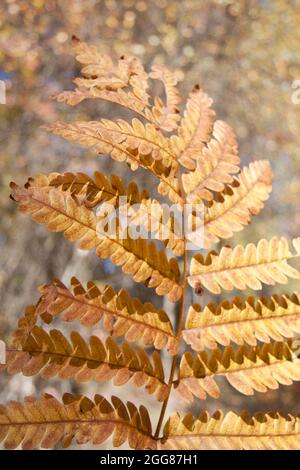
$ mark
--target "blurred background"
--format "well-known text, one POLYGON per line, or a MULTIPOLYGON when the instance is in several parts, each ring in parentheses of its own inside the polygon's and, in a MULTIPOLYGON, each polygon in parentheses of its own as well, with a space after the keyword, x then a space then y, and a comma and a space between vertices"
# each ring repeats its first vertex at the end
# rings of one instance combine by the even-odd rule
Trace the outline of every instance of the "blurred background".
MULTIPOLYGON (((135 285, 108 262, 103 263, 91 252, 83 252, 65 241, 60 234, 49 234, 44 227, 36 225, 27 217, 16 212, 16 206, 9 198, 9 183, 12 179, 21 185, 30 175, 55 171, 84 171, 90 174, 95 170, 126 175, 127 180, 137 180, 137 174, 107 158, 98 159, 93 153, 40 129, 42 124, 60 120, 111 118, 122 117, 121 110, 108 103, 85 101, 74 109, 50 100, 49 96, 65 89, 72 89, 72 80, 78 73, 78 65, 71 54, 71 38, 74 34, 83 40, 97 45, 101 51, 117 57, 129 53, 138 56, 147 68, 154 62, 161 63, 176 71, 183 100, 196 82, 213 98, 218 117, 228 122, 237 134, 242 162, 246 164, 255 159, 270 159, 274 174, 274 191, 263 212, 241 233, 229 242, 257 241, 263 236, 270 238, 277 233, 294 237, 300 233, 299 193, 300 189, 300 162, 299 153, 300 109, 292 84, 300 78, 300 1, 262 0, 234 1, 216 0, 8 0, 2 0, 0 8, 0 79, 6 84, 6 104, 0 104, 0 209, 0 244, 1 254, 0 277, 1 300, 0 307, 0 338, 9 338, 26 305, 35 302, 38 297, 36 286, 57 276, 67 283, 73 274, 83 282, 93 278, 101 284, 111 283, 117 288, 124 287, 132 293, 172 309, 163 299, 154 299, 152 292, 135 285)), ((0 380, 0 398, 2 402, 45 390, 55 394, 67 391, 83 391, 91 396, 96 392, 107 396, 114 394, 147 404, 155 421, 158 414, 155 400, 137 389, 129 388, 116 390, 110 383, 104 387, 93 383, 80 387, 72 382, 44 381, 38 378, 8 377, 2 374, 0 380)), ((299 385, 282 387, 278 390, 248 398, 240 395, 224 382, 221 402, 197 402, 191 409, 195 413, 202 409, 233 408, 237 411, 247 408, 251 411, 281 409, 299 414, 299 385)), ((173 398, 168 411, 189 409, 173 398)), ((141 184, 152 183, 143 171, 138 177, 141 184)), ((289 287, 277 288, 276 293, 298 288, 292 282, 289 287)), ((203 302, 210 298, 190 299, 203 302)))

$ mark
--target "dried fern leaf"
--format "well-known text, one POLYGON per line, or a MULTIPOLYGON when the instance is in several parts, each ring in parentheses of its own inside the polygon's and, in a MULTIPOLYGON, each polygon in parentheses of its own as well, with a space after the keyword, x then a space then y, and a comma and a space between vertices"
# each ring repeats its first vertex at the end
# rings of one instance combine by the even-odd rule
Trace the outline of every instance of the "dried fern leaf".
POLYGON ((103 209, 106 214, 108 210, 115 209, 119 209, 127 220, 128 227, 132 230, 132 226, 138 227, 142 226, 149 235, 150 233, 152 238, 162 241, 166 247, 172 250, 175 255, 179 256, 183 254, 184 250, 184 240, 180 228, 176 226, 172 214, 165 215, 164 208, 158 200, 151 199, 147 190, 139 191, 138 186, 132 181, 126 188, 119 177, 115 175, 111 175, 110 180, 103 174, 99 172, 95 172, 93 179, 83 173, 66 173, 62 174, 56 173, 51 173, 48 175, 41 174, 34 178, 28 179, 27 187, 51 187, 58 188, 71 194, 76 195, 76 199, 88 207, 93 207, 102 203, 108 202, 109 206, 104 204, 103 209), (119 200, 120 196, 126 198, 126 200, 119 200))
POLYGON ((132 297, 123 289, 117 293, 110 287, 106 287, 102 293, 93 282, 89 282, 86 291, 76 278, 71 278, 72 290, 67 289, 64 284, 57 280, 51 284, 40 286, 42 296, 37 307, 37 314, 42 316, 45 321, 50 322, 52 317, 59 314, 67 322, 79 321, 86 326, 91 326, 103 319, 103 328, 114 336, 125 336, 126 341, 140 341, 144 344, 153 346, 157 349, 167 348, 171 354, 176 354, 178 343, 173 331, 171 323, 167 315, 163 310, 159 310, 150 303, 143 304, 136 298, 132 297))
MULTIPOLYGON (((202 152, 206 144, 210 141, 214 123, 214 112, 211 108, 212 101, 207 94, 197 87, 195 87, 188 100, 182 121, 178 130, 178 135, 171 137, 172 146, 175 154, 179 162, 184 166, 190 170, 196 169, 196 162, 202 158, 202 152)), ((204 175, 205 171, 204 163, 199 168, 204 175)), ((216 134, 220 139, 222 134, 220 130, 216 134)), ((187 188, 187 183, 184 178, 184 183, 187 188)), ((215 163, 215 155, 214 160, 215 163)))
POLYGON ((11 187, 13 191, 12 197, 19 203, 19 211, 31 214, 33 220, 39 223, 47 224, 48 230, 58 232, 63 232, 66 239, 73 242, 79 241, 79 248, 88 250, 95 248, 97 256, 103 259, 110 258, 113 263, 122 267, 123 272, 132 275, 135 282, 145 282, 147 286, 155 288, 158 295, 167 295, 171 301, 176 301, 180 297, 182 289, 179 283, 180 274, 176 258, 168 260, 163 250, 158 251, 153 243, 149 243, 143 239, 134 240, 127 236, 123 238, 108 238, 104 232, 100 238, 97 228, 97 219, 92 210, 78 204, 75 198, 56 188, 50 190, 46 187, 29 187, 21 188, 12 182, 11 187))
POLYGON ((97 98, 116 103, 141 115, 145 116, 143 111, 149 105, 148 84, 148 75, 145 71, 140 61, 134 57, 121 57, 116 65, 109 56, 100 53, 95 46, 77 40, 73 43, 76 59, 84 65, 81 71, 86 76, 82 78, 76 78, 74 81, 77 87, 74 91, 65 91, 54 97, 59 101, 73 106, 88 98, 97 98))
POLYGON ((102 154, 110 154, 115 160, 128 162, 133 170, 136 170, 143 161, 143 156, 151 156, 153 160, 162 161, 163 165, 167 168, 177 163, 175 157, 172 153, 168 139, 161 133, 150 123, 144 124, 135 117, 130 124, 123 120, 119 119, 115 121, 104 119, 97 121, 76 121, 70 124, 61 122, 55 123, 46 127, 49 130, 69 140, 77 141, 82 145, 88 147, 92 147, 98 152, 102 154))
POLYGON ((135 96, 132 92, 128 91, 128 92, 121 88, 116 90, 100 89, 95 86, 89 88, 85 88, 86 84, 84 79, 80 78, 74 80, 77 85, 78 85, 74 91, 64 91, 54 95, 51 97, 61 103, 64 103, 70 106, 75 106, 87 99, 99 99, 117 104, 138 114, 144 117, 144 113, 145 103, 135 96))
POLYGON ((88 76, 82 78, 78 77, 73 82, 80 88, 84 88, 88 90, 94 90, 116 92, 122 90, 126 91, 127 96, 134 100, 137 104, 138 102, 140 111, 141 111, 148 106, 149 96, 147 92, 148 84, 147 80, 148 76, 138 59, 134 57, 122 57, 115 66, 111 61, 112 70, 101 71, 99 65, 89 65, 82 68, 81 72, 88 76))
POLYGON ((239 172, 239 166, 240 160, 238 156, 238 147, 235 136, 231 128, 224 121, 215 121, 211 140, 204 146, 195 163, 196 167, 194 171, 191 171, 182 175, 183 186, 187 195, 187 201, 193 203, 200 203, 204 200, 213 200, 213 192, 219 192, 224 189, 224 185, 232 182, 232 174, 239 172))
POLYGON ((255 347, 258 340, 267 344, 270 340, 281 341, 285 338, 291 338, 296 333, 300 333, 300 294, 296 292, 292 294, 274 295, 270 297, 261 296, 257 299, 250 295, 245 301, 236 296, 233 300, 224 300, 219 304, 212 302, 207 304, 203 309, 196 303, 189 308, 183 333, 183 338, 194 350, 199 351, 205 348, 215 349, 218 343, 227 347, 231 341, 239 345, 248 344, 255 347))
POLYGON ((204 223, 204 248, 209 248, 211 244, 219 242, 222 239, 228 239, 236 232, 240 231, 251 221, 251 215, 257 215, 264 206, 264 201, 267 200, 272 189, 272 174, 269 162, 265 160, 261 161, 256 161, 244 168, 239 176, 231 185, 227 186, 223 193, 219 194, 217 199, 213 201, 205 208, 204 223))
MULTIPOLYGON (((165 90, 166 100, 165 105, 159 97, 155 97, 155 102, 151 112, 158 127, 163 130, 170 132, 175 130, 177 127, 180 119, 179 110, 177 106, 181 101, 177 87, 177 79, 175 74, 169 70, 163 65, 156 65, 151 66, 150 78, 162 81, 165 90)), ((150 113, 146 111, 147 117, 150 113)))
MULTIPOLYGON (((27 187, 57 188, 72 195, 76 195, 76 198, 80 203, 85 205, 89 208, 95 207, 97 205, 104 202, 110 202, 114 203, 118 197, 127 195, 126 189, 123 184, 121 179, 116 175, 111 175, 109 180, 103 173, 96 171, 93 178, 92 178, 84 173, 78 173, 74 174, 69 172, 61 174, 60 173, 40 174, 34 177, 30 177, 25 186, 27 187)), ((138 201, 132 201, 132 203, 136 203, 138 201)))
POLYGON ((262 239, 257 246, 251 243, 245 247, 238 245, 233 249, 229 247, 223 247, 219 254, 213 251, 208 254, 206 258, 199 254, 193 257, 191 262, 190 275, 188 279, 189 284, 194 288, 199 282, 212 293, 217 294, 221 294, 221 288, 230 291, 235 288, 244 290, 248 287, 254 290, 260 290, 262 287, 262 283, 269 285, 275 285, 275 283, 287 284, 288 278, 299 279, 300 277, 299 271, 289 265, 286 261, 300 255, 300 238, 293 239, 293 244, 296 253, 292 253, 289 248, 288 241, 283 237, 274 237, 269 241, 262 239))
MULTIPOLYGON (((132 149, 127 146, 118 124, 114 123, 108 129, 103 125, 101 132, 86 123, 81 123, 80 128, 77 123, 71 124, 59 122, 55 124, 43 127, 69 140, 77 141, 82 145, 86 147, 92 147, 98 152, 105 155, 108 154, 115 160, 119 162, 127 162, 133 171, 140 167, 149 171, 159 179, 158 192, 162 195, 167 196, 173 202, 182 204, 183 200, 181 194, 178 179, 176 175, 177 167, 177 162, 171 159, 171 154, 163 148, 153 146, 155 151, 146 154, 140 154, 137 149, 132 149), (162 159, 156 159, 158 155, 162 156, 162 152, 165 157, 165 161, 169 161, 169 166, 165 166, 162 159)), ((150 125, 145 125, 144 130, 150 125)), ((97 128, 99 123, 95 123, 97 128)))
POLYGON ((168 387, 164 380, 164 371, 160 355, 155 351, 150 359, 143 349, 134 350, 126 343, 122 343, 121 349, 111 337, 107 337, 105 346, 97 336, 90 336, 88 344, 79 333, 72 331, 69 341, 57 328, 48 332, 35 325, 21 349, 7 349, 6 369, 9 374, 21 373, 26 376, 32 376, 39 374, 46 379, 56 377, 69 380, 73 379, 79 382, 85 382, 92 380, 102 383, 113 379, 114 385, 123 385, 129 381, 138 387, 144 386, 146 391, 150 394, 154 394, 159 401, 163 401, 167 397, 168 387))
POLYGON ((139 410, 132 403, 128 402, 126 407, 118 397, 112 397, 112 404, 100 395, 95 395, 93 402, 88 397, 65 394, 62 403, 49 394, 44 394, 38 399, 27 397, 23 403, 12 401, 7 406, 1 405, 0 412, 0 441, 4 443, 5 449, 15 449, 19 447, 25 450, 40 448, 52 449, 60 442, 63 448, 69 447, 73 439, 79 444, 85 444, 89 442, 95 445, 99 445, 113 435, 113 447, 118 447, 128 440, 129 446, 134 449, 143 448, 155 449, 156 445, 154 440, 151 436, 151 423, 147 409, 142 405, 139 410))
POLYGON ((187 351, 182 357, 179 372, 179 378, 176 384, 176 390, 186 401, 192 402, 195 396, 202 400, 206 400, 207 394, 217 399, 222 394, 216 380, 220 376, 224 376, 233 387, 244 395, 253 395, 255 391, 260 392, 266 392, 270 389, 277 389, 279 384, 288 385, 300 380, 300 361, 294 351, 293 343, 289 340, 284 342, 271 343, 256 347, 242 346, 236 351, 230 345, 223 350, 215 349, 209 354, 202 350, 197 356, 187 351))
POLYGON ((187 414, 182 421, 178 413, 171 415, 166 424, 164 430, 164 435, 159 445, 159 450, 184 450, 182 449, 216 450, 295 450, 299 448, 300 442, 300 418, 289 414, 287 418, 279 413, 258 413, 251 417, 246 411, 238 415, 231 411, 224 415, 222 411, 218 411, 211 415, 204 410, 197 419, 193 417, 191 413, 187 414))
MULTIPOLYGON (((89 76, 106 77, 112 77, 112 82, 115 75, 115 79, 119 75, 119 71, 113 62, 110 56, 99 52, 96 46, 88 44, 88 43, 81 41, 77 38, 73 36, 72 45, 73 51, 75 55, 77 61, 84 65, 84 68, 82 68, 81 72, 89 76)), ((123 80, 125 86, 128 81, 129 75, 130 74, 126 73, 119 77, 120 80, 123 80)), ((113 88, 113 82, 110 87, 113 88)))
POLYGON ((143 110, 148 104, 149 96, 147 90, 149 86, 148 81, 148 76, 141 62, 137 57, 123 56, 115 64, 109 56, 100 53, 95 46, 77 40, 73 42, 73 49, 75 53, 76 60, 84 65, 80 72, 87 76, 83 79, 75 79, 75 83, 88 89, 95 88, 102 90, 115 91, 126 88, 130 88, 128 95, 140 101, 140 107, 143 103, 143 110))

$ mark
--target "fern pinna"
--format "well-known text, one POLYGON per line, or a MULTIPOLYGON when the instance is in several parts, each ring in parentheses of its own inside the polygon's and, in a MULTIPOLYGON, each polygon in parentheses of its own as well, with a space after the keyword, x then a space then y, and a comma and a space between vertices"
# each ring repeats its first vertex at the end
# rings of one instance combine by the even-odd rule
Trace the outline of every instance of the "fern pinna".
POLYGON ((188 305, 187 290, 189 285, 198 293, 204 290, 218 295, 223 291, 252 289, 259 292, 263 285, 286 284, 289 278, 299 279, 300 273, 287 262, 300 254, 300 238, 289 243, 285 238, 262 239, 257 245, 224 246, 218 251, 208 251, 218 242, 229 238, 250 222, 251 216, 259 213, 271 191, 271 170, 268 161, 255 161, 240 171, 236 137, 226 122, 215 120, 211 99, 197 86, 191 91, 182 118, 178 106, 180 101, 175 74, 158 64, 148 74, 137 58, 121 57, 116 63, 95 48, 74 38, 74 48, 77 60, 83 65, 81 77, 75 79, 75 90, 61 93, 55 98, 73 107, 86 99, 99 99, 120 105, 136 115, 131 121, 103 119, 91 122, 56 123, 47 127, 53 132, 101 154, 109 154, 115 161, 127 163, 133 171, 142 167, 157 178, 159 199, 155 199, 133 182, 126 186, 116 174, 108 177, 99 172, 92 177, 82 173, 44 174, 29 179, 23 188, 12 182, 12 197, 19 205, 20 211, 30 214, 33 220, 47 226, 48 230, 63 233, 65 238, 85 250, 94 249, 99 258, 110 260, 132 278, 179 305, 177 318, 151 304, 132 297, 124 290, 117 292, 110 285, 101 290, 92 280, 85 286, 73 277, 70 288, 57 279, 39 288, 41 296, 36 305, 29 306, 20 321, 12 343, 7 349, 6 369, 9 374, 40 375, 45 379, 55 377, 83 382, 94 380, 100 383, 112 380, 115 385, 124 385, 129 381, 145 390, 161 403, 160 417, 154 428, 146 408, 112 397, 110 401, 97 394, 93 400, 81 395, 64 394, 61 402, 47 394, 2 406, 0 412, 0 438, 6 448, 53 448, 57 443, 67 448, 71 442, 101 444, 111 435, 116 448, 127 440, 132 449, 289 449, 300 446, 300 421, 298 416, 269 413, 254 415, 216 412, 210 416, 205 410, 198 417, 173 415, 165 417, 171 391, 191 403, 194 399, 204 400, 208 396, 217 399, 221 393, 217 378, 222 375, 236 389, 246 396, 300 380, 300 368, 294 334, 300 332, 300 294, 239 298, 206 305, 188 305), (121 195, 125 197, 130 226, 143 226, 159 242, 128 236, 114 238, 99 232, 98 224, 111 207, 118 209, 121 195), (161 196, 174 203, 182 217, 187 205, 204 207, 202 218, 192 211, 190 216, 202 234, 199 240, 192 233, 178 231, 174 216, 164 219, 161 196), (67 338, 59 329, 50 329, 53 318, 89 327, 101 323, 108 336, 104 342, 95 334, 87 340, 74 330, 67 338), (165 99, 148 95, 149 79, 163 82, 165 99), (160 353, 164 349, 172 358, 170 370, 166 373, 160 353), (193 245, 200 243, 196 254, 187 248, 192 236, 193 245), (151 347, 151 354, 141 346, 151 347), (185 343, 187 352, 180 354, 185 343), (140 347, 131 345, 138 340, 140 347))

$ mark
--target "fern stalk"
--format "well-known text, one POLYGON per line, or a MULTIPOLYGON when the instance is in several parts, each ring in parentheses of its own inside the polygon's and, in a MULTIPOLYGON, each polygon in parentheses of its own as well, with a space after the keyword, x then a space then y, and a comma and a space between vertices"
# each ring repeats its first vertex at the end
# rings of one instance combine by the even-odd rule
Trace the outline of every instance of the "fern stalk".
MULTIPOLYGON (((157 427, 155 433, 155 438, 158 439, 165 414, 171 393, 174 383, 174 377, 176 370, 177 361, 180 353, 177 353, 172 360, 169 378, 168 383, 168 394, 162 405, 158 422, 157 427)), ((180 309, 178 317, 178 328, 176 336, 177 340, 180 340, 182 334, 184 315, 185 296, 185 292, 187 284, 187 255, 186 246, 184 248, 184 260, 183 279, 183 283, 182 285, 183 289, 181 298, 180 303, 180 309)), ((186 240, 184 244, 186 245, 186 240)))
MULTIPOLYGON (((168 383, 168 394, 162 405, 159 418, 156 429, 155 434, 155 438, 158 439, 165 414, 174 383, 174 377, 176 370, 177 361, 179 357, 180 353, 180 340, 182 335, 183 323, 185 315, 185 293, 187 285, 188 268, 187 257, 187 251, 186 247, 187 243, 185 232, 183 230, 183 246, 184 250, 183 257, 183 272, 182 289, 182 293, 180 301, 180 308, 178 316, 178 323, 176 335, 176 338, 178 342, 178 353, 173 357, 171 365, 168 383)), ((183 205, 182 224, 184 220, 184 210, 186 202, 186 194, 182 182, 181 178, 179 176, 179 182, 181 197, 183 201, 183 205)))

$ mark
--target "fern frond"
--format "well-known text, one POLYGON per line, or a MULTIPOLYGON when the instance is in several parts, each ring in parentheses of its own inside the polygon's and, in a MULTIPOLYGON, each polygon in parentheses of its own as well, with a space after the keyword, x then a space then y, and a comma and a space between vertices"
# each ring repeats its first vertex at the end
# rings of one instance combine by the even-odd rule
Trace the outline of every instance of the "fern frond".
POLYGON ((295 450, 299 448, 300 442, 300 418, 289 414, 287 418, 279 413, 257 413, 251 417, 246 411, 238 415, 231 411, 225 414, 221 411, 217 411, 212 415, 205 411, 203 411, 198 418, 194 418, 190 413, 185 416, 182 421, 178 413, 172 414, 164 428, 164 436, 159 445, 159 450, 184 450, 182 449, 212 450, 295 450))
POLYGON ((127 193, 121 179, 116 175, 111 175, 110 180, 102 173, 97 170, 94 174, 93 179, 84 173, 78 173, 74 174, 69 172, 61 174, 60 173, 40 174, 34 177, 30 177, 25 186, 28 187, 57 188, 72 195, 76 195, 76 200, 90 208, 94 207, 99 204, 108 201, 113 201, 120 196, 126 195, 127 193))
POLYGON ((84 65, 80 72, 88 76, 96 76, 99 81, 104 83, 97 85, 101 88, 109 87, 110 89, 114 89, 127 86, 130 77, 134 71, 133 69, 128 67, 129 63, 125 63, 123 67, 120 60, 116 66, 110 56, 99 52, 96 46, 84 42, 73 36, 72 47, 77 61, 84 65))
MULTIPOLYGON (((114 123, 115 129, 106 129, 105 125, 100 132, 91 125, 87 126, 84 122, 80 128, 77 123, 69 124, 61 122, 57 122, 56 124, 44 126, 47 129, 69 140, 77 141, 82 145, 86 147, 91 147, 102 154, 108 154, 115 160, 119 162, 127 162, 133 171, 140 167, 148 170, 158 178, 160 182, 157 189, 160 194, 168 197, 173 202, 178 203, 182 203, 182 198, 179 185, 178 178, 176 177, 177 163, 173 160, 169 162, 169 167, 165 166, 162 159, 154 159, 163 152, 167 160, 172 158, 170 153, 157 147, 153 157, 153 151, 146 154, 140 154, 137 149, 131 149, 126 145, 118 124, 114 123)), ((99 123, 95 123, 97 128, 99 123)))
POLYGON ((49 394, 44 394, 38 399, 29 396, 23 403, 15 401, 10 402, 7 406, 1 405, 0 412, 0 442, 3 442, 6 449, 15 449, 20 446, 25 450, 40 448, 52 448, 60 442, 63 448, 69 447, 73 439, 79 444, 91 443, 96 445, 102 443, 112 435, 114 447, 118 447, 128 440, 129 446, 134 449, 143 448, 155 449, 156 444, 151 435, 151 423, 147 409, 142 405, 139 410, 129 401, 126 406, 118 397, 112 397, 112 404, 103 397, 96 394, 93 401, 86 397, 64 394, 62 403, 49 394))
POLYGON ((269 340, 281 341, 285 338, 291 338, 296 333, 300 333, 300 294, 296 292, 292 294, 274 295, 270 297, 261 296, 257 300, 252 295, 242 301, 238 296, 232 300, 224 300, 219 304, 212 302, 207 304, 203 309, 196 303, 189 308, 183 333, 183 338, 194 350, 199 351, 205 348, 215 349, 218 343, 227 347, 231 341, 239 345, 248 344, 255 347, 257 340, 268 344, 269 340))
POLYGON ((117 104, 138 114, 144 116, 145 101, 141 100, 131 92, 129 90, 128 92, 121 88, 116 90, 100 89, 96 86, 92 86, 88 88, 85 88, 87 84, 85 79, 79 78, 74 80, 77 85, 75 91, 64 91, 52 96, 54 99, 61 103, 64 103, 70 106, 75 106, 87 99, 99 99, 117 104))
POLYGON ((240 231, 250 222, 251 215, 257 215, 264 206, 264 201, 267 200, 272 189, 272 174, 269 162, 265 160, 252 162, 249 166, 244 168, 238 178, 221 193, 219 193, 218 198, 210 203, 205 209, 204 222, 204 247, 209 248, 211 244, 219 242, 222 239, 227 239, 232 237, 233 233, 240 231))
MULTIPOLYGON (((162 224, 162 208, 157 200, 151 199, 147 191, 139 192, 136 183, 130 183, 126 189, 118 175, 111 175, 110 180, 103 174, 95 171, 94 179, 82 173, 67 173, 63 174, 53 173, 29 179, 28 185, 32 187, 40 187, 52 186, 74 194, 90 208, 102 202, 108 201, 112 204, 116 204, 118 196, 127 196, 130 205, 139 204, 139 209, 135 210, 130 218, 130 223, 144 226, 151 231, 153 237, 164 242, 166 247, 171 249, 178 256, 183 254, 183 239, 179 233, 174 233, 170 218, 167 224, 162 224)), ((258 161, 250 164, 249 168, 244 168, 239 178, 232 185, 228 186, 226 192, 220 193, 218 201, 213 201, 209 207, 205 208, 204 223, 204 245, 207 249, 212 243, 216 243, 221 238, 230 238, 234 231, 239 231, 249 222, 251 214, 257 214, 263 206, 263 202, 268 196, 271 189, 271 173, 269 163, 265 161, 258 161)))
POLYGON ((136 170, 140 165, 145 166, 146 157, 151 155, 153 161, 161 161, 163 165, 167 168, 172 165, 176 167, 176 160, 171 150, 168 139, 161 133, 150 123, 144 124, 134 117, 131 124, 123 120, 112 121, 105 119, 98 121, 76 121, 72 123, 68 123, 58 122, 44 127, 48 130, 69 140, 76 141, 86 147, 91 147, 101 154, 110 154, 112 158, 119 162, 126 161, 130 165, 132 170, 136 170))
POLYGON ((18 210, 31 214, 33 220, 39 223, 47 224, 48 230, 58 232, 63 232, 65 238, 72 242, 79 241, 79 248, 87 250, 95 248, 97 256, 103 259, 110 258, 113 263, 122 267, 123 272, 132 275, 135 282, 145 282, 147 286, 155 288, 158 295, 167 295, 171 301, 175 301, 180 297, 182 288, 179 284, 180 273, 176 259, 168 260, 163 250, 158 251, 153 243, 149 243, 144 239, 133 240, 129 237, 121 238, 109 238, 105 233, 100 239, 97 227, 97 219, 92 210, 78 204, 73 197, 56 188, 51 189, 40 187, 21 188, 12 182, 13 198, 20 203, 18 210))
MULTIPOLYGON (((184 166, 190 170, 194 170, 196 167, 196 162, 202 158, 202 152, 206 143, 210 141, 214 123, 214 112, 211 108, 212 101, 207 94, 197 87, 195 87, 188 100, 182 121, 181 121, 177 136, 172 136, 171 139, 172 145, 179 162, 184 166)), ((204 164, 203 165, 199 168, 203 168, 204 164)), ((204 169, 202 169, 203 174, 204 169)))
POLYGON ((191 262, 190 275, 188 279, 189 284, 193 287, 199 282, 211 292, 215 294, 221 293, 221 288, 230 291, 235 288, 243 290, 248 287, 254 290, 261 290, 262 284, 273 285, 277 282, 285 285, 288 281, 288 277, 295 279, 300 279, 299 271, 287 264, 288 260, 300 255, 300 238, 293 239, 293 245, 295 249, 295 253, 291 253, 287 240, 283 237, 274 237, 269 241, 262 239, 257 246, 251 243, 245 247, 238 245, 233 249, 229 247, 223 247, 219 254, 213 251, 208 254, 206 258, 199 254, 193 257, 191 262))
POLYGON ((29 178, 26 187, 51 187, 58 188, 71 194, 76 195, 76 199, 90 208, 104 202, 107 202, 116 209, 120 208, 119 201, 120 196, 126 197, 127 203, 122 201, 122 213, 126 214, 128 226, 142 226, 150 233, 152 237, 163 242, 167 248, 171 249, 175 255, 179 256, 183 254, 184 250, 184 241, 183 236, 174 223, 174 218, 171 213, 166 217, 162 206, 158 200, 150 198, 148 191, 140 191, 136 183, 132 182, 126 187, 123 184, 121 179, 116 175, 111 175, 110 180, 103 174, 99 172, 95 172, 94 179, 82 173, 66 173, 62 174, 56 173, 51 173, 48 175, 41 174, 34 178, 29 178))
POLYGON ((90 280, 85 288, 76 278, 72 278, 70 289, 57 279, 38 288, 41 295, 36 305, 30 305, 19 322, 11 343, 6 349, 6 362, 0 368, 8 373, 76 381, 80 384, 92 380, 102 383, 112 380, 114 385, 121 386, 129 382, 153 395, 161 404, 157 425, 153 435, 148 410, 112 396, 111 403, 97 394, 93 400, 81 395, 64 394, 62 402, 47 394, 0 406, 0 440, 7 449, 53 448, 60 443, 64 449, 73 442, 100 444, 112 435, 113 446, 118 447, 128 440, 130 448, 156 450, 209 449, 298 449, 300 445, 300 417, 290 415, 285 417, 279 413, 259 413, 251 417, 245 411, 240 415, 218 411, 211 416, 205 411, 196 419, 190 413, 181 419, 178 413, 171 415, 160 435, 173 390, 191 404, 194 399, 219 398, 221 391, 220 377, 245 396, 267 392, 300 380, 299 338, 294 338, 300 331, 300 294, 238 298, 201 306, 194 304, 189 308, 184 328, 186 292, 189 283, 200 296, 206 289, 217 296, 223 290, 261 290, 263 285, 287 284, 288 278, 300 279, 300 271, 289 262, 300 255, 300 237, 293 240, 293 251, 284 237, 231 247, 193 256, 188 268, 190 244, 206 249, 242 230, 263 207, 271 192, 272 173, 268 161, 254 161, 240 172, 237 139, 231 127, 215 118, 211 100, 197 84, 188 98, 182 120, 178 106, 180 102, 176 74, 161 65, 154 65, 148 74, 138 58, 123 56, 115 61, 92 46, 73 38, 75 57, 81 65, 81 76, 74 79, 75 89, 57 94, 56 100, 74 106, 86 99, 97 99, 118 104, 130 112, 130 121, 101 119, 97 121, 58 122, 45 127, 54 133, 127 165, 133 170, 144 169, 157 178, 155 187, 160 195, 168 197, 174 205, 168 207, 132 182, 125 185, 117 175, 107 177, 99 171, 92 178, 84 173, 42 174, 28 180, 23 189, 11 182, 12 196, 20 211, 31 215, 33 220, 47 226, 48 230, 61 233, 82 250, 95 250, 97 257, 109 260, 134 279, 172 302, 179 302, 176 319, 170 319, 165 311, 131 296, 123 289, 118 292, 109 286, 99 287, 90 280), (106 340, 73 331, 68 335, 48 326, 59 318, 68 323, 78 322, 88 328, 102 324, 106 340), (149 92, 150 79, 162 81, 165 96, 161 98, 149 92), (166 380, 161 350, 166 348, 170 360, 169 376, 166 380), (185 259, 168 258, 167 248, 185 259), (179 348, 182 337, 191 348, 179 348), (164 249, 157 248, 163 242, 164 249))
POLYGON ((60 102, 64 102, 72 106, 76 105, 85 99, 100 99, 118 104, 139 114, 145 117, 144 110, 148 105, 149 97, 147 90, 148 88, 148 75, 145 71, 140 61, 136 58, 120 58, 117 64, 114 64, 110 57, 99 52, 96 47, 75 39, 73 46, 77 61, 85 65, 81 71, 86 76, 82 78, 77 78, 74 80, 76 87, 75 91, 65 91, 59 94, 54 97, 60 102))
POLYGON ((103 328, 114 336, 125 336, 126 341, 140 341, 146 345, 152 345, 157 349, 167 348, 171 354, 177 354, 177 340, 173 333, 172 325, 167 315, 163 310, 159 310, 150 303, 143 304, 136 298, 131 297, 123 288, 117 293, 110 287, 106 287, 102 293, 93 282, 89 282, 86 291, 76 278, 71 278, 72 290, 67 289, 65 285, 57 280, 51 284, 40 286, 42 296, 37 307, 37 314, 42 316, 49 323, 53 316, 60 314, 65 321, 72 322, 77 320, 86 326, 91 326, 103 319, 103 328))
POLYGON ((145 71, 140 61, 135 57, 121 57, 115 65, 111 59, 104 55, 100 55, 103 60, 101 65, 93 64, 88 65, 82 68, 81 72, 87 76, 82 78, 78 77, 73 81, 79 88, 83 88, 94 91, 94 89, 104 91, 117 92, 121 90, 126 90, 127 97, 133 99, 135 103, 139 103, 138 107, 141 111, 148 106, 149 96, 147 92, 148 86, 148 75, 145 71), (101 66, 105 60, 104 69, 101 66), (105 70, 105 66, 109 67, 105 70), (108 58, 110 63, 107 63, 108 58))
POLYGON ((164 401, 169 388, 164 381, 164 371, 161 359, 158 353, 154 352, 150 360, 143 349, 134 350, 126 343, 122 343, 121 349, 111 337, 107 337, 105 346, 97 336, 90 336, 88 344, 79 333, 72 331, 69 341, 57 328, 48 332, 35 325, 21 349, 8 348, 5 367, 8 373, 13 374, 21 372, 26 376, 32 376, 39 374, 46 379, 56 377, 69 380, 73 379, 79 382, 86 382, 90 380, 94 380, 100 383, 113 379, 114 385, 123 385, 130 380, 137 387, 145 386, 145 390, 150 394, 154 394, 159 401, 164 401))
POLYGON ((220 376, 224 376, 231 385, 242 394, 253 395, 255 391, 266 392, 270 389, 277 389, 279 384, 288 385, 300 380, 300 361, 294 352, 293 343, 289 340, 284 342, 271 343, 256 347, 242 346, 236 351, 229 345, 225 350, 215 349, 209 354, 202 350, 197 356, 187 351, 182 357, 179 372, 179 378, 176 384, 176 390, 187 402, 192 402, 194 397, 205 401, 207 394, 215 398, 220 398, 221 392, 215 380, 220 376))
POLYGON ((232 174, 239 172, 239 166, 240 160, 238 156, 238 148, 235 136, 231 128, 224 121, 216 121, 213 128, 212 138, 206 145, 202 144, 204 149, 199 153, 195 163, 196 167, 194 171, 191 171, 182 175, 183 186, 187 195, 188 202, 195 203, 201 203, 202 200, 213 200, 213 192, 219 192, 224 189, 224 185, 232 182, 232 174))
POLYGON ((73 43, 73 49, 75 53, 76 60, 85 66, 80 70, 86 77, 82 79, 79 78, 75 79, 75 84, 90 89, 97 89, 117 92, 121 89, 130 87, 130 91, 127 91, 128 96, 136 100, 140 103, 141 110, 145 108, 148 104, 149 96, 147 92, 148 86, 148 76, 140 60, 136 57, 121 57, 116 64, 112 60, 108 55, 99 53, 96 47, 76 39, 73 43))
MULTIPOLYGON (((175 130, 177 127, 180 119, 179 110, 177 106, 181 101, 177 87, 177 79, 175 74, 169 70, 163 65, 158 65, 154 64, 151 68, 150 78, 160 80, 164 86, 166 98, 166 102, 165 105, 159 97, 155 97, 155 102, 151 112, 158 127, 163 130, 170 132, 175 130)), ((147 110, 145 115, 148 115, 147 110)))

